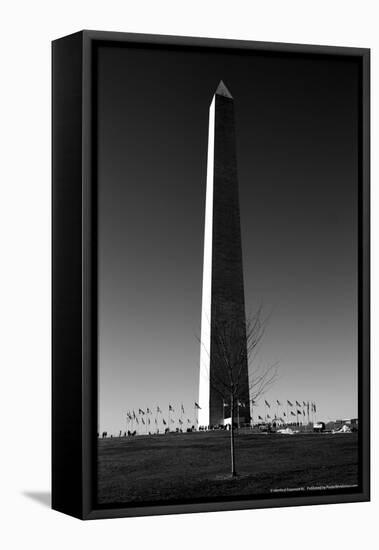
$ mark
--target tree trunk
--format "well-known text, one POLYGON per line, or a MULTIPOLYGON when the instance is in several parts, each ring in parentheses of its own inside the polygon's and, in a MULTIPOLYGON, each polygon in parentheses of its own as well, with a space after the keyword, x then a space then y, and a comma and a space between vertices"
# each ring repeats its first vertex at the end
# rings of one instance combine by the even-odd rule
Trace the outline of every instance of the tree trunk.
POLYGON ((231 418, 230 439, 231 461, 231 473, 232 477, 236 477, 235 458, 234 437, 234 396, 232 393, 231 398, 231 418))

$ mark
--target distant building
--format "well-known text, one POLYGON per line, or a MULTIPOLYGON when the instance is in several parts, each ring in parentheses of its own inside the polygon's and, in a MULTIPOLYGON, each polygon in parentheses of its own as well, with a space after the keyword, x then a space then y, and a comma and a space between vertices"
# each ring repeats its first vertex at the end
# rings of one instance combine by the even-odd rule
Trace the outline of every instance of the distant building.
POLYGON ((358 430, 358 418, 354 418, 352 419, 338 419, 333 423, 335 429, 339 429, 345 425, 349 427, 352 431, 354 431, 358 430))

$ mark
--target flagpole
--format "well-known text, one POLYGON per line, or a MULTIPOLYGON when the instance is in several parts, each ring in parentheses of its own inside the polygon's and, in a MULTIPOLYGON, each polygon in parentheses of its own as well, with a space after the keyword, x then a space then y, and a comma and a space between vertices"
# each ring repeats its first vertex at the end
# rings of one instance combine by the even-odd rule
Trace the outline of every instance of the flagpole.
POLYGON ((194 404, 194 416, 195 430, 199 431, 198 430, 199 426, 198 425, 198 414, 197 410, 201 408, 195 401, 194 404))

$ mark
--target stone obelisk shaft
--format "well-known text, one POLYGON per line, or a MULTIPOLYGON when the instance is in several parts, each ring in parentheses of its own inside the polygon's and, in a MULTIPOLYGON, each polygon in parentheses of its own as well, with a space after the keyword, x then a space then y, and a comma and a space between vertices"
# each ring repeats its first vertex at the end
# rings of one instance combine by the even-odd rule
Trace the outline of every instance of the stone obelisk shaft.
MULTIPOLYGON (((221 82, 213 99, 210 110, 206 218, 205 226, 202 320, 202 344, 203 350, 200 369, 200 405, 205 412, 199 416, 199 422, 208 425, 222 424, 225 418, 230 416, 230 408, 224 405, 224 399, 212 385, 212 370, 217 369, 218 378, 223 372, 223 367, 216 351, 218 346, 218 332, 221 327, 232 327, 235 332, 235 344, 239 352, 246 344, 246 326, 239 200, 236 149, 234 107, 234 100, 225 85, 221 82)), ((245 354, 241 368, 239 383, 238 399, 242 404, 239 410, 240 419, 247 422, 250 418, 247 358, 245 354)))

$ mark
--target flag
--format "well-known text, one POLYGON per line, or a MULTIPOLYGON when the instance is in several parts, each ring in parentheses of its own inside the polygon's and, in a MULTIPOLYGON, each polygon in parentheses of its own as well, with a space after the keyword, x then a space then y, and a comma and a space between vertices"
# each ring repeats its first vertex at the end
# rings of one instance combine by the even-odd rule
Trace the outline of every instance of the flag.
POLYGON ((301 407, 301 405, 296 399, 296 405, 299 407, 301 407))
POLYGON ((291 415, 296 416, 294 412, 292 411, 291 410, 291 415))
POLYGON ((194 404, 196 409, 200 409, 202 408, 198 405, 199 404, 195 402, 195 404, 194 404))
POLYGON ((169 411, 175 412, 174 411, 174 410, 170 404, 169 405, 169 411))
POLYGON ((270 409, 270 405, 265 399, 265 405, 269 407, 270 409))
POLYGON ((168 424, 166 422, 163 418, 162 421, 163 419, 163 424, 166 425, 168 424))
POLYGON ((263 418, 262 417, 258 415, 258 419, 263 420, 263 418))
POLYGON ((157 413, 161 413, 162 412, 159 406, 157 406, 157 413))
POLYGON ((145 415, 144 414, 146 413, 141 409, 139 409, 139 414, 145 415))
POLYGON ((280 404, 279 400, 276 400, 278 406, 281 406, 281 402, 280 404))
POLYGON ((287 399, 287 404, 291 407, 293 407, 293 404, 288 400, 287 399))
POLYGON ((302 414, 300 410, 297 410, 297 414, 301 414, 300 415, 302 414))

